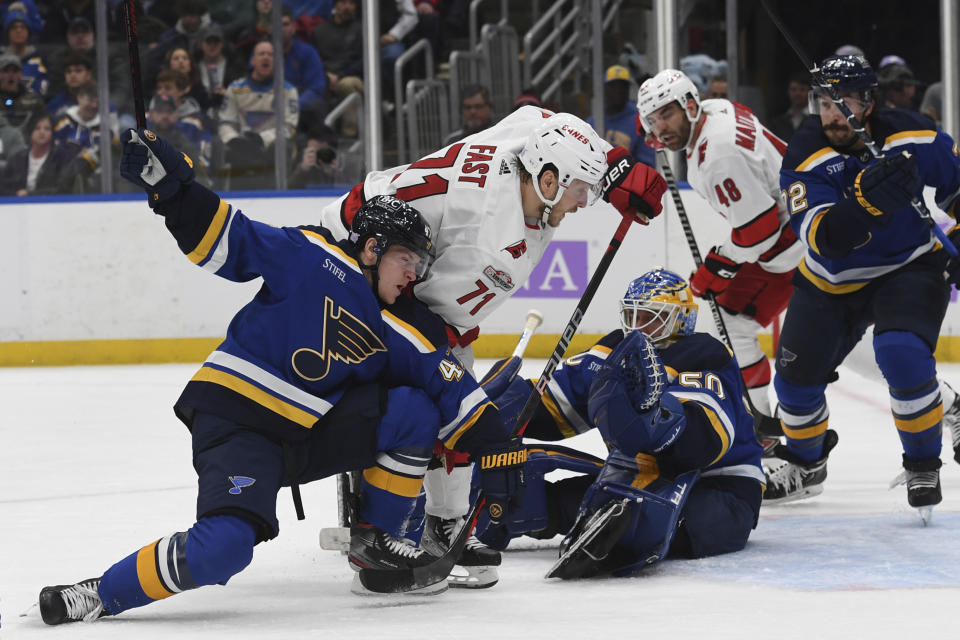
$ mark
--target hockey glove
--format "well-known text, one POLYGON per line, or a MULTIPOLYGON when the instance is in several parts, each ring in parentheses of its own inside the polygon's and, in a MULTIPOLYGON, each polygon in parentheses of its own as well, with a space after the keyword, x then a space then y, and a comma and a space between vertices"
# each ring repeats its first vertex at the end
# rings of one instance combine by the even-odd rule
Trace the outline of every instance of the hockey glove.
POLYGON ((693 294, 699 297, 704 297, 708 295, 719 295, 728 288, 731 279, 735 276, 741 265, 719 254, 715 246, 710 250, 703 263, 694 274, 690 280, 690 287, 693 294))
POLYGON ((854 192, 857 202, 865 213, 867 221, 871 224, 885 227, 889 225, 895 212, 907 206, 919 192, 922 186, 917 166, 916 157, 904 151, 899 153, 881 158, 861 171, 857 176, 854 183, 854 192))
POLYGON ((513 438, 499 446, 487 449, 479 454, 480 470, 480 484, 485 496, 490 521, 495 524, 508 517, 511 499, 524 485, 524 467, 527 457, 527 450, 520 438, 513 438))
POLYGON ((138 130, 128 129, 121 134, 122 152, 120 163, 120 173, 123 178, 147 191, 149 207, 153 208, 177 195, 183 187, 193 182, 194 178, 193 164, 190 158, 147 129, 138 130))
POLYGON ((608 168, 600 185, 603 198, 617 209, 623 216, 632 216, 635 221, 645 225, 662 212, 662 198, 667 186, 662 176, 649 166, 636 162, 623 147, 615 146, 607 153, 608 168))
POLYGON ((495 401, 499 397, 506 391, 517 374, 522 364, 522 358, 514 356, 508 359, 497 361, 491 368, 480 382, 480 385, 490 399, 495 401))

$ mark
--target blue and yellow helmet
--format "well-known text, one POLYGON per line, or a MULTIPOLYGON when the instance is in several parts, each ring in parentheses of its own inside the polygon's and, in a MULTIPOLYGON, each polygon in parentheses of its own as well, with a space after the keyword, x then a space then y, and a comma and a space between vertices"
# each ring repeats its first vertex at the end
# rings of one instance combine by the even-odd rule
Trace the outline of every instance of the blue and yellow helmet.
POLYGON ((625 332, 640 330, 656 345, 662 346, 679 337, 693 334, 696 324, 698 308, 686 280, 677 274, 662 267, 658 267, 633 280, 620 301, 620 323, 625 332))

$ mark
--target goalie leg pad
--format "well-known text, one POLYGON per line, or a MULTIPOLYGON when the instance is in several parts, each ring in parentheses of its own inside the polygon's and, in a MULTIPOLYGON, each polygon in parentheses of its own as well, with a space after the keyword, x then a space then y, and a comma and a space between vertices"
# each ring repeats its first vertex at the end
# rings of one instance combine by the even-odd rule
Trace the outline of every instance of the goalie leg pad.
POLYGON ((683 516, 669 550, 669 557, 698 558, 739 551, 744 548, 751 532, 756 526, 762 498, 762 489, 755 480, 740 477, 720 476, 701 478, 692 489, 683 511, 683 516))

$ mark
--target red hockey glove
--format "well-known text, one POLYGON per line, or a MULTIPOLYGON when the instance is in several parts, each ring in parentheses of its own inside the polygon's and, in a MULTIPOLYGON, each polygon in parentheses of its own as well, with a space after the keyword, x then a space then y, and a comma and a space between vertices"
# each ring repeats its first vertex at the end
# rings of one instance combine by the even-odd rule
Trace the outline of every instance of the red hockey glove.
POLYGON ((623 216, 631 216, 641 224, 648 224, 649 220, 662 212, 662 198, 667 186, 662 176, 649 166, 636 162, 623 147, 615 146, 607 154, 608 169, 601 184, 603 199, 613 205, 623 216))
POLYGON ((728 287, 731 279, 735 276, 741 265, 736 263, 729 259, 718 254, 715 247, 709 252, 700 268, 695 272, 690 281, 690 287, 693 294, 699 297, 704 297, 708 294, 719 295, 728 287))

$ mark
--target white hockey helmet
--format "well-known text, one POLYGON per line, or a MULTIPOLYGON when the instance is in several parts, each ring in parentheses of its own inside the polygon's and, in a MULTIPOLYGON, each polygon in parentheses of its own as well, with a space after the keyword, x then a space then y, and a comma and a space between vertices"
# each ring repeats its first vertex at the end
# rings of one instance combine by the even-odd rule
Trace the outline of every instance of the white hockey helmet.
POLYGON ((518 156, 525 170, 531 174, 536 195, 547 205, 546 214, 561 198, 574 179, 579 179, 588 184, 596 197, 597 193, 595 188, 601 181, 607 169, 606 155, 601 146, 601 138, 588 123, 570 114, 563 113, 550 116, 530 134, 524 147, 518 156), (547 199, 541 191, 538 179, 544 167, 549 164, 557 168, 559 188, 554 199, 547 199))
MULTIPOLYGON (((672 102, 677 102, 692 126, 700 116, 701 110, 699 92, 696 86, 683 72, 673 69, 665 69, 642 83, 638 91, 637 104, 638 112, 643 125, 650 127, 648 117, 654 112, 672 102), (692 117, 687 108, 687 104, 691 98, 696 104, 696 112, 692 117)), ((683 145, 689 144, 689 138, 683 145)), ((691 136, 693 130, 691 125, 691 136)))

